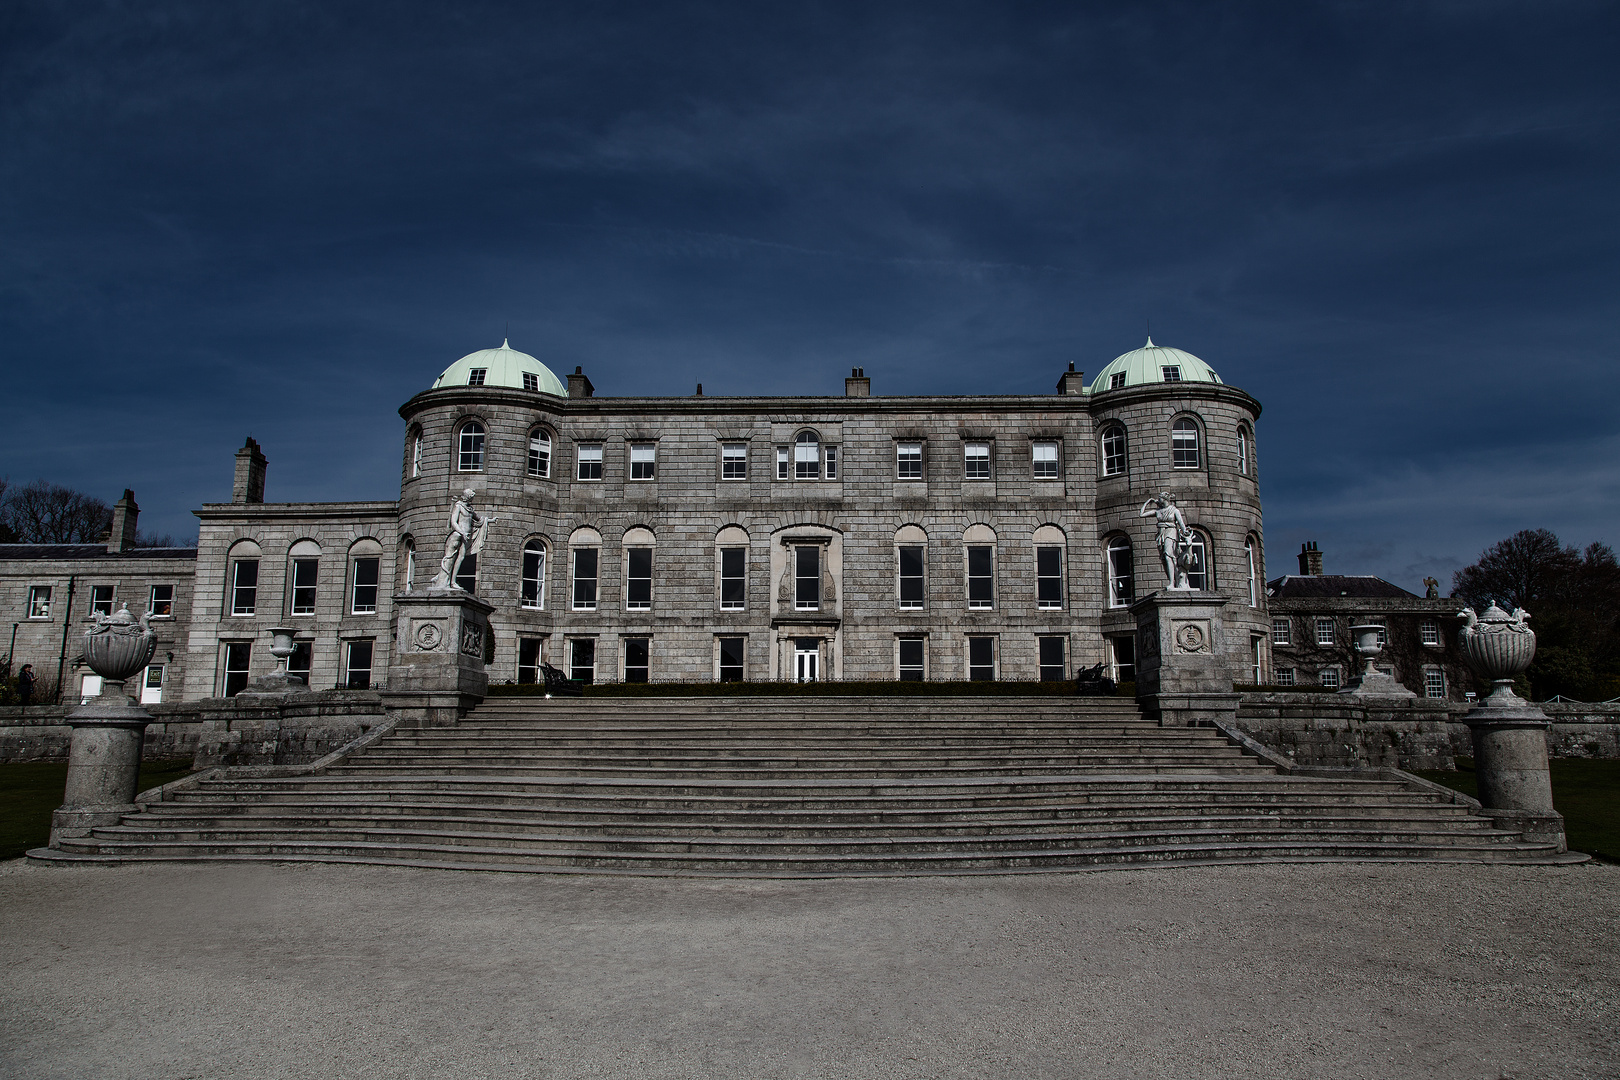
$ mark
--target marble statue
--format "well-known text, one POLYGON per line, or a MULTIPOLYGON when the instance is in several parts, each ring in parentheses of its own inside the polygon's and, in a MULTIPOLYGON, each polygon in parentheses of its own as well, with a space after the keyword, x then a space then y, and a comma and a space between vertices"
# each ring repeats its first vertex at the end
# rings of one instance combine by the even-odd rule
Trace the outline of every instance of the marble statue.
POLYGON ((470 506, 477 492, 469 487, 455 501, 450 512, 449 531, 439 569, 430 587, 434 589, 460 588, 456 581, 461 565, 468 556, 475 556, 481 552, 489 524, 496 519, 494 515, 484 516, 477 513, 470 506))
POLYGON ((1167 589, 1174 591, 1190 591, 1189 574, 1197 569, 1197 558, 1193 543, 1195 535, 1169 493, 1162 493, 1143 504, 1138 516, 1155 518, 1156 525, 1156 544, 1167 580, 1167 589))

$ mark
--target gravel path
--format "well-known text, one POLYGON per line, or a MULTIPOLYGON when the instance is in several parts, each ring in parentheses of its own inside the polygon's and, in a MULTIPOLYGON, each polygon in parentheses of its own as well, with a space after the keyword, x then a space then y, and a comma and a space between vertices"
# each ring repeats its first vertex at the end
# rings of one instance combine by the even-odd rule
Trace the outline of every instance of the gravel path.
POLYGON ((906 1077, 1109 1078, 1618 1077, 1620 1066, 1620 865, 1537 868, 1347 864, 1140 870, 998 878, 756 882, 529 876, 343 866, 46 867, 0 862, 0 1073, 7 1077, 223 1078, 906 1077))

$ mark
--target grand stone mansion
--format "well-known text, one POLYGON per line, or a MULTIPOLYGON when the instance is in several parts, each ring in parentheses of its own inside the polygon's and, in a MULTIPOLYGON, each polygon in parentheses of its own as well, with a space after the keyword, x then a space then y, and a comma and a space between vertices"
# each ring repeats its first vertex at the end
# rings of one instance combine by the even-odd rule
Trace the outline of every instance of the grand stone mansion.
MULTIPOLYGON (((274 668, 265 628, 281 624, 297 631, 292 665, 316 688, 387 685, 398 651, 396 596, 425 589, 439 569, 457 499, 482 519, 472 557, 451 566, 461 586, 494 607, 486 653, 491 681, 534 681, 542 662, 590 680, 1058 680, 1099 661, 1128 681, 1134 672, 1134 597, 1164 586, 1148 499, 1169 492, 1194 534, 1190 587, 1223 596, 1237 682, 1267 682, 1270 642, 1255 429, 1261 406, 1195 356, 1150 342, 1109 362, 1089 385, 1071 363, 1051 395, 879 396, 856 369, 839 397, 665 397, 599 397, 581 369, 561 380, 538 359, 504 345, 460 358, 402 407, 401 496, 393 502, 267 503, 265 454, 251 438, 237 454, 232 501, 203 505, 196 554, 131 548, 135 505, 126 492, 108 545, 85 547, 77 564, 59 547, 55 570, 80 574, 78 610, 128 601, 133 611, 166 597, 157 684, 188 699, 228 695, 274 668)), ((52 558, 11 551, 4 561, 8 603, 26 611, 16 656, 54 665, 65 583, 40 577, 52 558)))

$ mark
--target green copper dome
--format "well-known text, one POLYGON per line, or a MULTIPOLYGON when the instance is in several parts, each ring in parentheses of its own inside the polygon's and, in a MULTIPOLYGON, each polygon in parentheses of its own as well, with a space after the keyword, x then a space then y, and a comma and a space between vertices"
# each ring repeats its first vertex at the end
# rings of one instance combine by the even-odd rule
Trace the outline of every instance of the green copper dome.
POLYGON ((1203 360, 1183 350, 1155 345, 1150 336, 1145 346, 1121 355, 1104 367, 1091 384, 1090 390, 1093 394, 1126 387, 1157 383, 1190 382, 1221 383, 1221 379, 1203 360))
POLYGON ((552 371, 531 355, 511 349, 508 342, 504 341, 501 347, 474 352, 453 363, 435 381, 433 388, 460 386, 484 386, 532 390, 561 397, 567 397, 567 387, 552 371))

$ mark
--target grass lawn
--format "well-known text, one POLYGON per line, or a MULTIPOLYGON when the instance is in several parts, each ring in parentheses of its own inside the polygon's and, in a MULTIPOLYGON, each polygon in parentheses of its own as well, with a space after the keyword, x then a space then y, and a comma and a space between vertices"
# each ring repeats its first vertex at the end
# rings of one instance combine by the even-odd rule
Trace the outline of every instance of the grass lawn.
MULTIPOLYGON (((1587 853, 1607 861, 1620 863, 1620 761, 1600 759, 1551 759, 1550 766, 1555 809, 1564 816, 1568 842, 1571 849, 1587 853)), ((1477 798, 1477 788, 1472 758, 1459 758, 1457 771, 1412 770, 1415 774, 1477 798)))
MULTIPOLYGON (((48 841, 52 812, 62 804, 67 767, 66 762, 0 764, 0 860, 22 856, 28 849, 45 845, 48 841)), ((181 778, 192 771, 191 759, 142 761, 137 790, 145 790, 181 778)))

